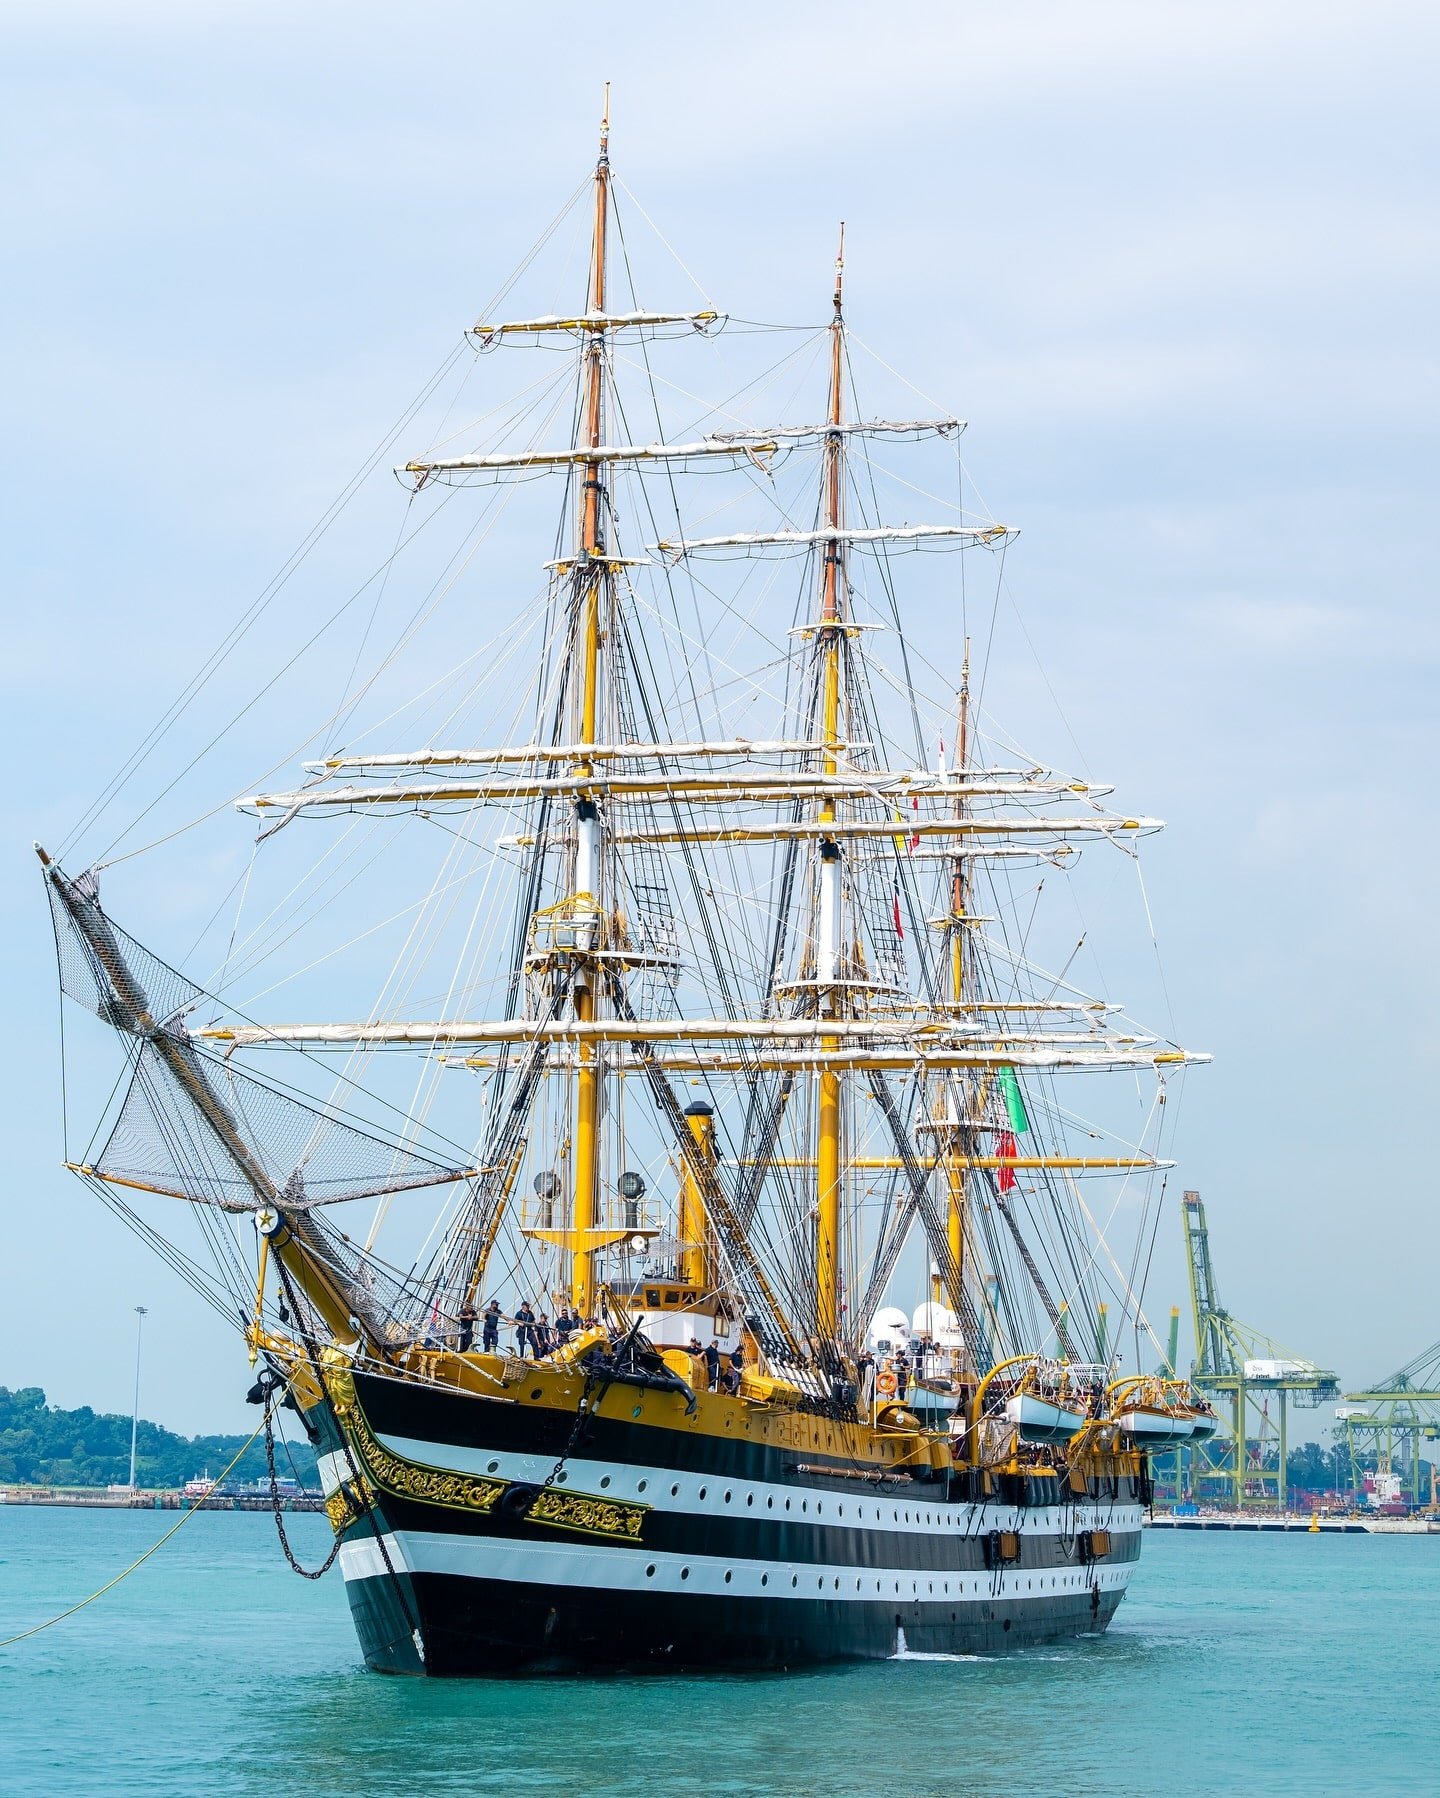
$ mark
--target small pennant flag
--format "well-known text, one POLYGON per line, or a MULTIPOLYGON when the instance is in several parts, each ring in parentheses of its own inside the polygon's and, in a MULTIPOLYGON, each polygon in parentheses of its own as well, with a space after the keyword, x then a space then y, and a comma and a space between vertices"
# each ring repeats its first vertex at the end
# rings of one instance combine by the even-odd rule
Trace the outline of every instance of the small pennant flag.
POLYGON ((903 942, 904 938, 901 909, 899 884, 896 880, 893 890, 893 917, 896 934, 899 941, 903 942))
MULTIPOLYGON (((920 837, 917 832, 910 837, 909 846, 912 852, 919 847, 920 837)), ((913 812, 918 815, 920 807, 919 795, 912 797, 911 803, 913 812)))
MULTIPOLYGON (((1017 1154, 1017 1140, 1014 1132, 1006 1128, 999 1133, 997 1144, 997 1158, 1004 1162, 1013 1161, 1017 1154)), ((998 1170, 998 1186, 1001 1193, 1012 1191, 1017 1183, 1014 1166, 1002 1165, 998 1170)))

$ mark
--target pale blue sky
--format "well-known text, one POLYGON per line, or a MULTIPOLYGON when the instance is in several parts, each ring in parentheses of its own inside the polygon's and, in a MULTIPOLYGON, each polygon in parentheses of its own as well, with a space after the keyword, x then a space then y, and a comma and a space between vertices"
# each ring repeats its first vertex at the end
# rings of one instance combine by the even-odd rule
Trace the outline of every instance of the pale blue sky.
MULTIPOLYGON (((1236 1313, 1359 1383, 1388 1372, 1440 1334, 1435 1186, 1423 1133, 1436 1077, 1432 790, 1436 779, 1437 169, 1434 97, 1440 18, 1429 4, 986 4, 648 9, 614 18, 564 1, 513 17, 462 5, 53 4, 0 15, 3 445, 6 779, 0 840, 10 1025, 0 1063, 9 1158, 0 1298, 0 1384, 43 1384, 57 1402, 126 1408, 133 1304, 151 1305, 146 1411, 187 1430, 242 1421, 243 1355, 61 1170, 53 954, 29 841, 62 838, 121 756, 266 582, 587 169, 602 77, 615 81, 615 164, 705 288, 741 317, 811 321, 822 314, 836 217, 849 220, 851 317, 863 339, 967 418, 966 464, 994 513, 1023 527, 1008 576, 1063 718, 1008 619, 991 700, 1021 740, 1063 765, 1083 764, 1171 827, 1146 860, 1170 1000, 1181 1036, 1218 1058, 1186 1091, 1179 1172, 1208 1199, 1223 1297, 1236 1313)), ((185 944, 213 902, 218 864, 116 869, 108 893, 185 944)), ((277 646, 297 644, 331 607, 321 573, 222 674, 206 704, 228 717, 277 646)), ((1147 1301, 1154 1315, 1186 1299, 1174 1211, 1163 1224, 1147 1301)), ((136 785, 132 816, 174 771, 157 764, 136 785)))

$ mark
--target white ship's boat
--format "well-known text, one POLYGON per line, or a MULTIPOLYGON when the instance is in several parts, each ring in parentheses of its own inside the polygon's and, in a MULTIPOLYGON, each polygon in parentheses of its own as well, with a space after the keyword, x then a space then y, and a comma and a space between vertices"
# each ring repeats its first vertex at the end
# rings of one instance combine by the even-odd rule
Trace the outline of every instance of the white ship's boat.
POLYGON ((1021 1394, 1007 1400, 1004 1409, 1005 1419, 1017 1427, 1022 1440, 1031 1443, 1058 1443, 1068 1441, 1080 1433, 1089 1419, 1086 1410, 1031 1394, 1021 1394))
POLYGON ((1195 1419, 1190 1415, 1135 1405, 1116 1413, 1116 1421, 1123 1436, 1139 1445, 1160 1447, 1191 1439, 1195 1434, 1195 1419))

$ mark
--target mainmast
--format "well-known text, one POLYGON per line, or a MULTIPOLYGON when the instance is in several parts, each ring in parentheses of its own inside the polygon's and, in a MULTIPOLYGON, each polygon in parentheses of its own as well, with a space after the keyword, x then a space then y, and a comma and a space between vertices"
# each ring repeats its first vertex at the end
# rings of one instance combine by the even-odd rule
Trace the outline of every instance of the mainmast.
MULTIPOLYGON (((843 423, 843 273, 844 229, 842 221, 837 256, 831 334, 830 386, 823 475, 825 527, 831 533, 825 541, 818 643, 822 689, 821 730, 825 774, 833 777, 838 771, 840 686, 847 594, 843 541, 840 537, 845 449, 843 423)), ((816 1238, 817 1336, 819 1346, 834 1341, 839 1332, 841 1205, 841 1132, 840 1075, 829 1065, 820 1073, 817 1130, 817 1223, 816 1238)), ((818 840, 816 960, 817 996, 822 1017, 843 1015, 840 960, 842 876, 839 843, 823 831, 818 840)), ((822 827, 837 821, 836 800, 826 797, 816 813, 822 827)), ((838 1037, 826 1036, 821 1043, 824 1051, 839 1049, 838 1037)))
MULTIPOLYGON (((589 778, 595 770, 583 750, 597 741, 602 603, 608 572, 603 543, 605 478, 603 462, 582 463, 575 578, 578 601, 580 702, 579 739, 582 755, 572 769, 577 778, 589 778)), ((584 1318, 593 1312, 595 1250, 591 1245, 599 1211, 600 1111, 600 1070, 597 1045, 584 1037, 578 1047, 574 1147, 572 1302, 584 1318)), ((594 799, 584 794, 575 800, 576 842, 574 890, 577 918, 584 908, 593 913, 592 947, 598 947, 601 912, 600 819, 594 799)), ((609 86, 607 82, 594 185, 594 211, 587 316, 599 322, 605 315, 609 185, 609 86)), ((597 450, 603 442, 605 346, 604 323, 596 322, 587 327, 583 356, 584 405, 581 437, 585 448, 597 450)), ((575 1018, 583 1025, 596 1018, 598 963, 578 959, 574 993, 575 1018)))

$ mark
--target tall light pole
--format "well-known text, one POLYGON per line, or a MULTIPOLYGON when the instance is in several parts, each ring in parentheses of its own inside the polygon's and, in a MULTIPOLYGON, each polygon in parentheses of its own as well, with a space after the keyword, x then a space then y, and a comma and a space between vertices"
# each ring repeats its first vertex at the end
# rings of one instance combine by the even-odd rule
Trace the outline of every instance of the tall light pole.
POLYGON ((136 1454, 140 1381, 141 1347, 143 1332, 143 1321, 148 1312, 146 1307, 137 1305, 134 1309, 137 1315, 137 1338, 133 1410, 132 1415, 132 1433, 130 1453, 129 1487, 133 1491, 136 1486, 136 1454))

